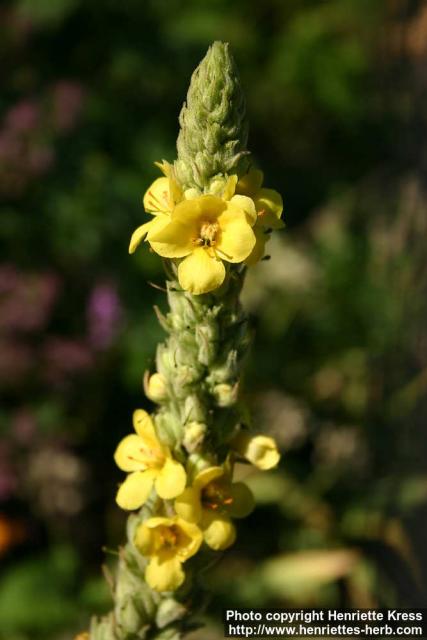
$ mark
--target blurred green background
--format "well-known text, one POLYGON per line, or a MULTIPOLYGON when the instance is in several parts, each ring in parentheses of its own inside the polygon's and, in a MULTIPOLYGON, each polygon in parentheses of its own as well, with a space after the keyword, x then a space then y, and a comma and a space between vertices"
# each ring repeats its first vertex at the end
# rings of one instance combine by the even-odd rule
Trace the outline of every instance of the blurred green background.
POLYGON ((125 516, 114 504, 115 487, 122 477, 111 457, 118 440, 129 431, 133 408, 150 406, 142 393, 142 373, 152 366, 156 342, 163 338, 152 305, 165 306, 164 294, 146 282, 163 285, 160 259, 143 249, 130 258, 126 251, 131 232, 144 218, 141 195, 157 173, 153 161, 174 158, 178 115, 192 71, 213 39, 229 40, 241 72, 251 125, 250 148, 269 185, 284 194, 286 227, 269 245, 272 258, 250 272, 243 298, 257 332, 246 374, 245 389, 256 429, 274 434, 284 454, 279 470, 270 473, 244 472, 260 506, 240 527, 240 539, 209 577, 213 595, 207 629, 193 638, 220 639, 222 606, 418 606, 426 603, 427 561, 427 404, 426 117, 427 9, 424 2, 405 0, 203 0, 84 0, 21 0, 1 2, 0 243, 0 638, 6 640, 70 640, 76 631, 86 628, 89 614, 109 609, 109 590, 100 570, 103 562, 114 565, 115 550, 123 538, 125 516))

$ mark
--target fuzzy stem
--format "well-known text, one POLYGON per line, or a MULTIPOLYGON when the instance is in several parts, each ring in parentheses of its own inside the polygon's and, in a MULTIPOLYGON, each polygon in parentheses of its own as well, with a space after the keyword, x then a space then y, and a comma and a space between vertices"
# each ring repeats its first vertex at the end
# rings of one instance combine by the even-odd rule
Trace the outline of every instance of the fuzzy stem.
MULTIPOLYGON (((206 464, 220 464, 225 460, 228 449, 227 445, 239 422, 238 388, 242 361, 249 344, 248 325, 239 303, 239 295, 244 279, 244 268, 240 265, 232 266, 224 285, 213 293, 195 296, 181 290, 176 279, 176 264, 167 261, 167 294, 170 311, 165 317, 158 312, 158 318, 168 335, 166 341, 158 346, 156 358, 157 371, 165 382, 165 392, 154 415, 157 434, 162 442, 169 446, 175 458, 194 471, 206 464)), ((178 158, 175 164, 175 175, 181 187, 207 190, 212 179, 234 173, 240 174, 245 170, 247 130, 244 99, 234 64, 226 44, 215 42, 193 75, 187 99, 180 116, 181 128, 177 142, 178 158)), ((202 587, 194 577, 218 555, 206 549, 186 563, 186 580, 176 593, 158 593, 149 588, 144 579, 146 560, 134 546, 135 531, 139 524, 152 515, 168 515, 172 505, 167 502, 155 499, 128 518, 126 546, 121 550, 114 586, 114 608, 105 618, 92 620, 89 640, 178 640, 192 627, 194 614, 203 607, 202 587)))

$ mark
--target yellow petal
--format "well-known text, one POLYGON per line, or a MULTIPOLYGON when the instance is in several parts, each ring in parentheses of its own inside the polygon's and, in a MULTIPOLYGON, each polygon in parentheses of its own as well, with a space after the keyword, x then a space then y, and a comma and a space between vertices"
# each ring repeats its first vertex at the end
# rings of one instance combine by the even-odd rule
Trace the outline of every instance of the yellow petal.
POLYGON ((155 160, 154 165, 159 168, 164 175, 164 176, 168 177, 169 170, 170 164, 165 160, 161 160, 163 161, 156 161, 155 160))
POLYGON ((146 581, 151 588, 159 592, 176 590, 183 582, 185 578, 185 574, 182 568, 181 563, 177 557, 169 557, 155 556, 151 558, 145 572, 145 577, 146 581))
POLYGON ((183 196, 182 190, 175 177, 174 167, 169 163, 165 160, 161 162, 155 162, 154 164, 159 167, 165 176, 169 179, 169 183, 170 203, 172 205, 176 204, 182 200, 183 196))
POLYGON ((230 491, 232 502, 227 508, 228 513, 234 518, 244 518, 252 512, 255 506, 255 502, 254 497, 250 489, 243 483, 240 482, 231 484, 231 489, 230 491))
POLYGON ((159 496, 164 499, 173 499, 182 493, 186 484, 186 473, 184 467, 179 463, 171 458, 167 458, 165 464, 158 474, 155 483, 156 490, 159 496))
POLYGON ((199 223, 201 221, 216 220, 219 215, 226 209, 227 203, 221 198, 214 195, 207 194, 181 202, 180 204, 175 207, 172 213, 172 219, 178 221, 189 224, 199 223))
POLYGON ((155 529, 156 527, 163 526, 170 526, 175 523, 176 517, 156 516, 150 518, 144 522, 145 526, 151 529, 155 529))
POLYGON ((284 225, 281 219, 281 215, 283 211, 283 203, 282 196, 277 191, 270 189, 261 189, 257 194, 255 200, 256 209, 258 213, 258 223, 263 225, 265 227, 274 229, 283 228, 284 225))
POLYGON ((221 260, 213 256, 209 256, 208 250, 200 247, 195 250, 179 264, 178 271, 178 276, 179 282, 183 289, 195 295, 206 293, 215 290, 223 283, 225 276, 225 268, 221 260))
POLYGON ((195 523, 199 521, 201 517, 201 505, 200 492, 192 486, 183 491, 183 493, 177 497, 174 504, 176 513, 186 521, 195 523))
POLYGON ((194 480, 194 487, 200 490, 205 487, 211 482, 216 479, 224 475, 224 471, 223 467, 219 466, 213 466, 204 469, 199 472, 196 476, 194 480))
POLYGON ((116 498, 117 503, 122 509, 129 510, 139 509, 147 500, 151 492, 156 472, 151 470, 144 471, 137 471, 129 475, 119 489, 116 498))
POLYGON ((221 233, 215 249, 222 259, 232 263, 238 263, 243 261, 251 254, 256 242, 256 237, 251 227, 243 215, 238 215, 232 216, 228 215, 227 218, 222 216, 218 219, 221 229, 221 233))
POLYGON ((138 435, 134 434, 130 434, 121 440, 114 454, 114 459, 118 467, 124 471, 129 472, 146 470, 147 466, 145 460, 140 454, 140 450, 144 443, 138 435))
POLYGON ((159 213, 159 214, 154 215, 153 219, 149 222, 149 228, 145 239, 149 242, 151 238, 161 231, 169 224, 170 220, 170 214, 159 213))
POLYGON ((178 258, 186 256, 192 251, 194 247, 192 239, 197 236, 197 230, 192 223, 184 222, 180 220, 172 220, 157 233, 150 234, 150 244, 154 251, 163 257, 170 258, 178 258))
POLYGON ((147 234, 151 227, 153 221, 149 221, 136 229, 132 234, 129 246, 129 252, 130 254, 134 253, 136 249, 147 234))
POLYGON ((141 409, 136 409, 133 414, 133 425, 136 432, 141 438, 146 439, 157 439, 156 433, 155 431, 153 422, 150 416, 145 410, 141 409))
POLYGON ((264 227, 257 224, 253 229, 255 235, 256 241, 255 245, 250 254, 245 260, 245 263, 250 266, 254 265, 262 259, 265 253, 265 246, 270 237, 270 234, 266 233, 264 227))
POLYGON ((238 176, 233 174, 233 175, 229 176, 229 177, 226 183, 222 194, 222 198, 225 200, 230 200, 233 196, 235 192, 237 183, 238 181, 238 176))
POLYGON ((177 553, 182 562, 185 561, 197 553, 203 541, 203 535, 201 529, 196 524, 188 522, 178 516, 175 520, 175 527, 178 531, 177 548, 177 553))
POLYGON ((156 549, 156 539, 151 527, 147 524, 151 518, 149 520, 140 524, 136 530, 135 537, 134 541, 135 545, 142 554, 148 556, 152 555, 156 549))
POLYGON ((146 192, 143 199, 143 204, 146 211, 152 213, 157 212, 161 212, 165 213, 171 210, 169 183, 169 179, 166 177, 160 177, 154 181, 146 192))
POLYGON ((262 435, 253 436, 249 433, 241 432, 232 440, 232 446, 239 454, 261 470, 266 470, 271 469, 277 465, 280 459, 280 454, 277 448, 277 444, 273 438, 262 435))
POLYGON ((243 195, 234 195, 230 201, 227 211, 232 212, 243 212, 246 216, 248 223, 252 226, 256 223, 257 219, 257 211, 255 205, 254 200, 250 198, 243 195))
POLYGON ((224 550, 233 544, 236 538, 236 531, 234 525, 227 516, 214 514, 208 511, 204 511, 202 523, 204 541, 214 550, 224 550))
POLYGON ((254 196, 259 190, 263 182, 263 172, 259 170, 255 169, 250 169, 248 173, 241 177, 238 182, 236 189, 236 192, 242 194, 250 196, 254 196))

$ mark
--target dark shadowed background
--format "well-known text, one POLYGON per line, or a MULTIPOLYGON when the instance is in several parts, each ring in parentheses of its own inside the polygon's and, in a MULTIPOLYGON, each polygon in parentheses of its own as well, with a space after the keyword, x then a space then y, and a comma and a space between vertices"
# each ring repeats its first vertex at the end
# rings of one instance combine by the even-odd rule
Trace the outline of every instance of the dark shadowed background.
POLYGON ((214 38, 230 41, 247 94, 251 151, 265 173, 265 183, 284 194, 286 228, 269 244, 272 259, 252 269, 243 298, 257 331, 244 382, 256 429, 274 434, 284 454, 278 471, 245 473, 258 501, 258 509, 240 525, 239 541, 209 577, 213 594, 207 631, 193 637, 220 639, 222 606, 413 606, 426 604, 427 534, 427 347, 426 172, 427 6, 411 0, 203 0, 126 0, 19 0, 0 3, 0 201, 0 639, 5 640, 67 640, 86 626, 90 613, 106 611, 110 603, 108 587, 101 573, 102 562, 115 563, 115 550, 123 538, 125 517, 113 500, 121 475, 111 459, 116 444, 129 430, 133 408, 150 406, 142 393, 142 373, 153 364, 155 345, 162 337, 152 305, 165 306, 164 294, 146 283, 163 284, 161 261, 144 249, 129 258, 127 249, 130 233, 143 221, 142 193, 158 173, 153 161, 174 158, 178 115, 192 71, 214 38))

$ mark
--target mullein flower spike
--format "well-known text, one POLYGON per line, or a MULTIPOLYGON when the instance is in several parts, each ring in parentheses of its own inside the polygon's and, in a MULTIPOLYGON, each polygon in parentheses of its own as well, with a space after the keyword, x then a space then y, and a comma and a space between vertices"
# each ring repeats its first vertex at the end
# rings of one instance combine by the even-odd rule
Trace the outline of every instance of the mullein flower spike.
POLYGON ((132 235, 129 250, 132 254, 144 240, 165 262, 168 276, 167 291, 170 313, 158 317, 168 336, 157 348, 156 371, 144 375, 144 390, 149 399, 157 405, 151 416, 140 408, 133 413, 134 432, 124 437, 115 451, 115 462, 127 474, 117 493, 116 501, 123 510, 135 511, 128 517, 127 544, 121 551, 114 587, 114 609, 107 617, 92 620, 88 640, 179 640, 190 628, 192 616, 198 611, 190 610, 190 602, 202 602, 195 570, 212 561, 212 552, 222 552, 234 543, 237 535, 234 520, 245 517, 254 509, 254 498, 246 485, 233 479, 235 462, 246 461, 263 470, 274 468, 281 458, 273 438, 262 435, 252 435, 245 426, 239 394, 239 382, 243 359, 250 342, 247 321, 238 300, 246 269, 262 259, 271 230, 282 228, 282 198, 277 192, 263 187, 263 172, 251 167, 246 149, 247 131, 245 104, 236 69, 227 44, 215 42, 193 75, 180 120, 181 127, 177 143, 178 157, 173 165, 163 161, 157 164, 163 175, 157 178, 144 194, 143 205, 149 217, 132 235))

